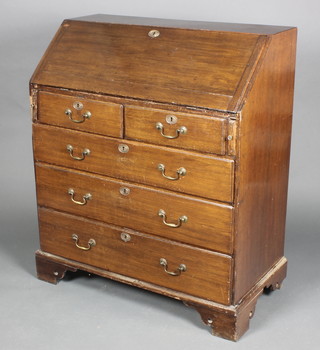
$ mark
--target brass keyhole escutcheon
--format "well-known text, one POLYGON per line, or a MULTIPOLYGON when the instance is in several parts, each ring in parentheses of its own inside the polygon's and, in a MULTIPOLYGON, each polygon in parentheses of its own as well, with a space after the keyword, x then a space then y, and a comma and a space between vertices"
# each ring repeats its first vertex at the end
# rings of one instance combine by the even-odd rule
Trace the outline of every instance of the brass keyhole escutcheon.
POLYGON ((73 108, 77 110, 82 110, 83 108, 83 104, 80 102, 77 101, 73 103, 73 108))
POLYGON ((129 146, 125 144, 119 144, 118 149, 120 153, 128 153, 129 149, 129 146))
POLYGON ((178 119, 175 115, 167 115, 166 118, 166 122, 171 125, 173 125, 177 123, 178 119))
POLYGON ((130 189, 126 187, 121 187, 119 191, 120 191, 120 194, 124 196, 128 196, 130 193, 130 189))
POLYGON ((150 30, 148 34, 148 36, 152 38, 156 38, 160 36, 160 32, 157 30, 150 30))
POLYGON ((123 241, 125 242, 129 242, 131 239, 131 238, 130 234, 123 232, 122 232, 120 236, 123 241))

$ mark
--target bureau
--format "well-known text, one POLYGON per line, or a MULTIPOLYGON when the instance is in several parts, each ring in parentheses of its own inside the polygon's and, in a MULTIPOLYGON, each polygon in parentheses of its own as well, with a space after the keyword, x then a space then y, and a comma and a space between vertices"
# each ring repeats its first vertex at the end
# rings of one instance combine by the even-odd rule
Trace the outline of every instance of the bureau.
POLYGON ((204 323, 211 327, 213 334, 235 341, 247 330, 259 295, 266 289, 278 289, 286 275, 287 259, 283 256, 293 98, 296 35, 296 29, 289 27, 181 21, 101 15, 64 20, 30 80, 30 90, 33 125, 33 142, 40 237, 40 248, 36 253, 37 274, 40 279, 53 283, 63 278, 67 271, 82 270, 178 299, 199 312, 204 323))

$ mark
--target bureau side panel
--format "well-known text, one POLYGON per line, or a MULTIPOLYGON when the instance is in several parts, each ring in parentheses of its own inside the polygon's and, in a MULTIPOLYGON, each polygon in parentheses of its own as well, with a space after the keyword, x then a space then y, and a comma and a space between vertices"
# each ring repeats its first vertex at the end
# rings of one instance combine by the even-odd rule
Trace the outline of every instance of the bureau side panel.
POLYGON ((240 117, 238 162, 236 174, 236 182, 235 249, 234 304, 238 303, 241 299, 255 284, 284 254, 284 239, 290 148, 295 59, 296 33, 296 28, 273 36, 246 103, 241 113, 240 117))

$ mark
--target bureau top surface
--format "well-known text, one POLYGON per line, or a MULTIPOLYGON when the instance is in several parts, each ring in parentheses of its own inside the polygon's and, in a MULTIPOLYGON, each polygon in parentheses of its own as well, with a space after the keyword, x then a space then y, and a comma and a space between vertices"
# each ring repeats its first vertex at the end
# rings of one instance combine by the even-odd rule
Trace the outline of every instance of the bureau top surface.
POLYGON ((177 28, 195 30, 225 31, 230 32, 272 35, 293 28, 286 26, 279 26, 255 24, 228 23, 222 22, 210 22, 186 20, 179 20, 155 18, 151 18, 128 16, 122 16, 103 14, 95 14, 93 15, 86 16, 70 19, 70 20, 90 22, 119 24, 152 26, 157 27, 177 28))
POLYGON ((37 68, 30 83, 69 89, 183 105, 215 109, 224 111, 237 112, 237 107, 259 58, 269 36, 292 28, 286 27, 168 20, 104 15, 93 15, 64 21, 37 68))

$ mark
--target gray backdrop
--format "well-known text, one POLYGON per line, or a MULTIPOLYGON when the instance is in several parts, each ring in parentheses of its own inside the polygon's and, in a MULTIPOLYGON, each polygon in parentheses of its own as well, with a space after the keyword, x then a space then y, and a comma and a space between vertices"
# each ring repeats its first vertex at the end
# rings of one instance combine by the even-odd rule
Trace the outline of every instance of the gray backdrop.
POLYGON ((153 1, 141 0, 91 1, 61 0, 1 0, 0 11, 0 160, 0 263, 1 269, 0 292, 0 349, 133 349, 207 349, 211 348, 228 349, 318 349, 320 338, 318 327, 320 322, 319 235, 320 220, 319 159, 319 145, 320 117, 318 113, 320 97, 320 27, 318 19, 320 8, 319 0, 270 0, 261 2, 256 0, 178 0, 153 1), (63 281, 56 286, 37 280, 35 276, 34 252, 38 247, 38 239, 31 141, 31 125, 28 96, 28 80, 52 37, 63 19, 86 15, 95 13, 101 13, 198 20, 286 25, 299 26, 291 165, 287 222, 286 255, 289 260, 288 276, 281 290, 260 298, 249 332, 236 344, 211 336, 196 312, 173 300, 97 277, 79 277, 71 282, 63 281))

